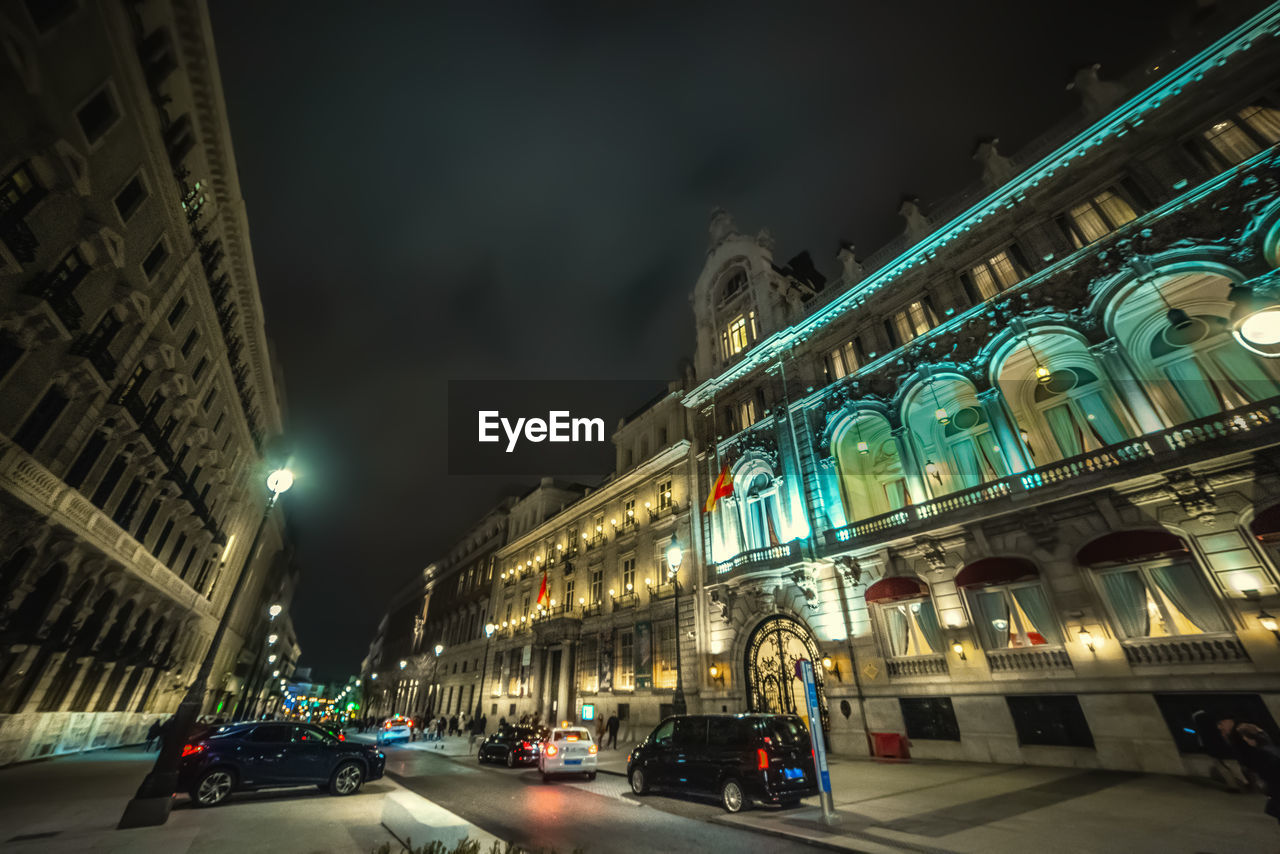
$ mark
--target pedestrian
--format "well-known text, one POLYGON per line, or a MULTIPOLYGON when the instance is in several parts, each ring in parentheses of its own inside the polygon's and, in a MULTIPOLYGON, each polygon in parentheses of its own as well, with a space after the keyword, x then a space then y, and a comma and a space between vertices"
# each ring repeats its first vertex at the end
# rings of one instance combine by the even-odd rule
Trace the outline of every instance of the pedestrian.
POLYGON ((1241 766, 1254 774, 1261 783, 1268 798, 1263 811, 1280 822, 1280 751, 1266 732, 1256 724, 1245 722, 1237 723, 1234 718, 1224 717, 1218 721, 1218 730, 1232 747, 1241 766))
POLYGON ((1215 763, 1212 770, 1218 775, 1228 791, 1238 792, 1250 786, 1247 777, 1242 771, 1232 747, 1219 730, 1215 717, 1205 710, 1198 710, 1192 714, 1191 718, 1195 734, 1200 745, 1204 751, 1215 763))
POLYGON ((609 716, 606 726, 609 742, 608 747, 615 750, 617 749, 617 736, 620 725, 620 721, 615 712, 609 716))
POLYGON ((147 732, 146 737, 145 751, 151 751, 153 745, 158 741, 161 731, 161 724, 159 719, 156 719, 151 725, 147 732))
POLYGON ((162 753, 170 740, 176 725, 176 716, 171 716, 161 724, 158 732, 159 742, 159 749, 162 753))
POLYGON ((606 720, 602 714, 596 720, 596 726, 595 739, 598 745, 602 745, 604 742, 606 720))
POLYGON ((506 729, 508 725, 505 716, 501 716, 499 722, 498 727, 498 731, 502 731, 506 729))
POLYGON ((450 717, 448 724, 448 731, 451 736, 460 733, 458 720, 458 716, 455 714, 450 717))

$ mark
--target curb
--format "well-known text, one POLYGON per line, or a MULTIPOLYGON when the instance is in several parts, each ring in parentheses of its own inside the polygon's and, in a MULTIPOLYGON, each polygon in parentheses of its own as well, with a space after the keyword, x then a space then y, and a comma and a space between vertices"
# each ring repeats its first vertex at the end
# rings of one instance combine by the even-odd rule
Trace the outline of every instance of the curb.
POLYGON ((758 834, 798 842, 818 849, 841 852, 848 854, 869 854, 862 850, 790 833, 781 830, 753 825, 747 825, 721 817, 713 817, 705 820, 721 826, 731 827, 758 834))

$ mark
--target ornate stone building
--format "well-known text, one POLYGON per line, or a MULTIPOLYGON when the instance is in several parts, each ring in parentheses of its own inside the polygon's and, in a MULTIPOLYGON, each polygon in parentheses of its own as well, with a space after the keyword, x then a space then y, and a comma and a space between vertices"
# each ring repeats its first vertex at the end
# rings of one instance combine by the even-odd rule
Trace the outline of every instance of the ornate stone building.
MULTIPOLYGON (((204 2, 48 3, 0 2, 0 112, 6 117, 0 130, 0 762, 135 741, 154 717, 172 712, 193 677, 236 579, 266 502, 264 440, 281 432, 282 419, 207 12, 204 2)), ((241 645, 263 624, 266 601, 291 590, 292 568, 274 566, 286 537, 276 512, 215 667, 208 709, 238 702, 258 650, 242 656, 241 645)))
POLYGON ((801 256, 779 267, 770 235, 743 236, 722 211, 713 216, 707 261, 694 289, 698 385, 683 398, 695 418, 694 451, 702 501, 723 469, 733 477, 733 495, 697 517, 706 554, 698 679, 703 709, 801 709, 791 664, 799 656, 821 661, 821 692, 834 748, 848 753, 893 752, 906 736, 913 756, 1186 772, 1202 761, 1190 718, 1196 709, 1228 710, 1273 729, 1278 712, 1280 490, 1276 448, 1280 438, 1280 89, 1280 9, 1273 5, 1182 62, 1120 83, 1101 83, 1094 69, 1076 81, 1087 110, 1081 119, 1007 158, 990 141, 977 149, 984 184, 933 213, 907 200, 903 238, 866 259, 841 250, 842 277, 826 283, 801 256))

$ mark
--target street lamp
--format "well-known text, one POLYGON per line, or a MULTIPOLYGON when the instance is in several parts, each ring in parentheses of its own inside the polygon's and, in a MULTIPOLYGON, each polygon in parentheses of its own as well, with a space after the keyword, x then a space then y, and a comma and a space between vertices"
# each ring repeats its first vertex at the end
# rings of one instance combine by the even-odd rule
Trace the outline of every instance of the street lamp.
POLYGON ((258 548, 271 512, 280 497, 293 484, 293 474, 287 469, 282 468, 272 472, 267 479, 267 487, 271 493, 213 636, 197 674, 175 713, 170 731, 163 741, 155 763, 128 804, 118 824, 120 829, 164 824, 168 818, 177 786, 181 752, 203 704, 209 679, 221 642, 227 631, 235 606, 249 573, 250 564, 258 548))
POLYGON ((482 670, 475 716, 479 718, 482 714, 484 699, 485 682, 487 675, 487 668, 491 638, 496 630, 495 624, 491 622, 485 625, 484 630, 486 641, 482 670))
POLYGON ((680 587, 678 579, 678 572, 683 560, 683 550, 674 540, 666 552, 670 578, 674 586, 675 594, 674 598, 675 606, 676 663, 677 679, 672 708, 674 714, 681 715, 688 713, 683 687, 680 647, 681 643, 680 624, 680 587))
POLYGON ((283 611, 283 607, 279 604, 273 604, 268 610, 270 619, 273 620, 283 611))

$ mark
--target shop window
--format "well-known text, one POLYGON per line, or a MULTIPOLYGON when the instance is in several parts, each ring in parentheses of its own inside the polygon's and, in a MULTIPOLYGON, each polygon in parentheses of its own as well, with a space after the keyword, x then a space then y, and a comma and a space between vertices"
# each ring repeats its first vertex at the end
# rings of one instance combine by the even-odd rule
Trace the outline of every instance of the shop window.
POLYGON ((1206 744, 1225 749, 1215 725, 1218 718, 1230 716, 1239 723, 1252 723, 1267 731, 1274 741, 1280 741, 1280 730, 1266 705, 1257 693, 1169 693, 1153 695, 1180 754, 1206 754, 1206 744))
POLYGON ((1005 698, 1012 717, 1020 745, 1040 745, 1094 748, 1094 744, 1090 729, 1077 697, 1073 695, 1024 695, 1005 698))
POLYGON ((936 611, 929 598, 915 601, 878 604, 887 649, 891 657, 906 657, 937 654, 943 650, 943 640, 936 611))
POLYGON ((1062 644, 1062 638, 1060 630, 1040 582, 966 590, 973 614, 973 619, 985 649, 1023 648, 1048 644, 1062 644))
POLYGON ((951 699, 947 697, 900 698, 899 701, 908 738, 960 741, 960 734, 951 699))
POLYGON ((1117 625, 1124 638, 1153 638, 1200 634, 1226 631, 1226 624, 1198 569, 1191 562, 1163 560, 1098 572, 1099 584, 1117 625))

